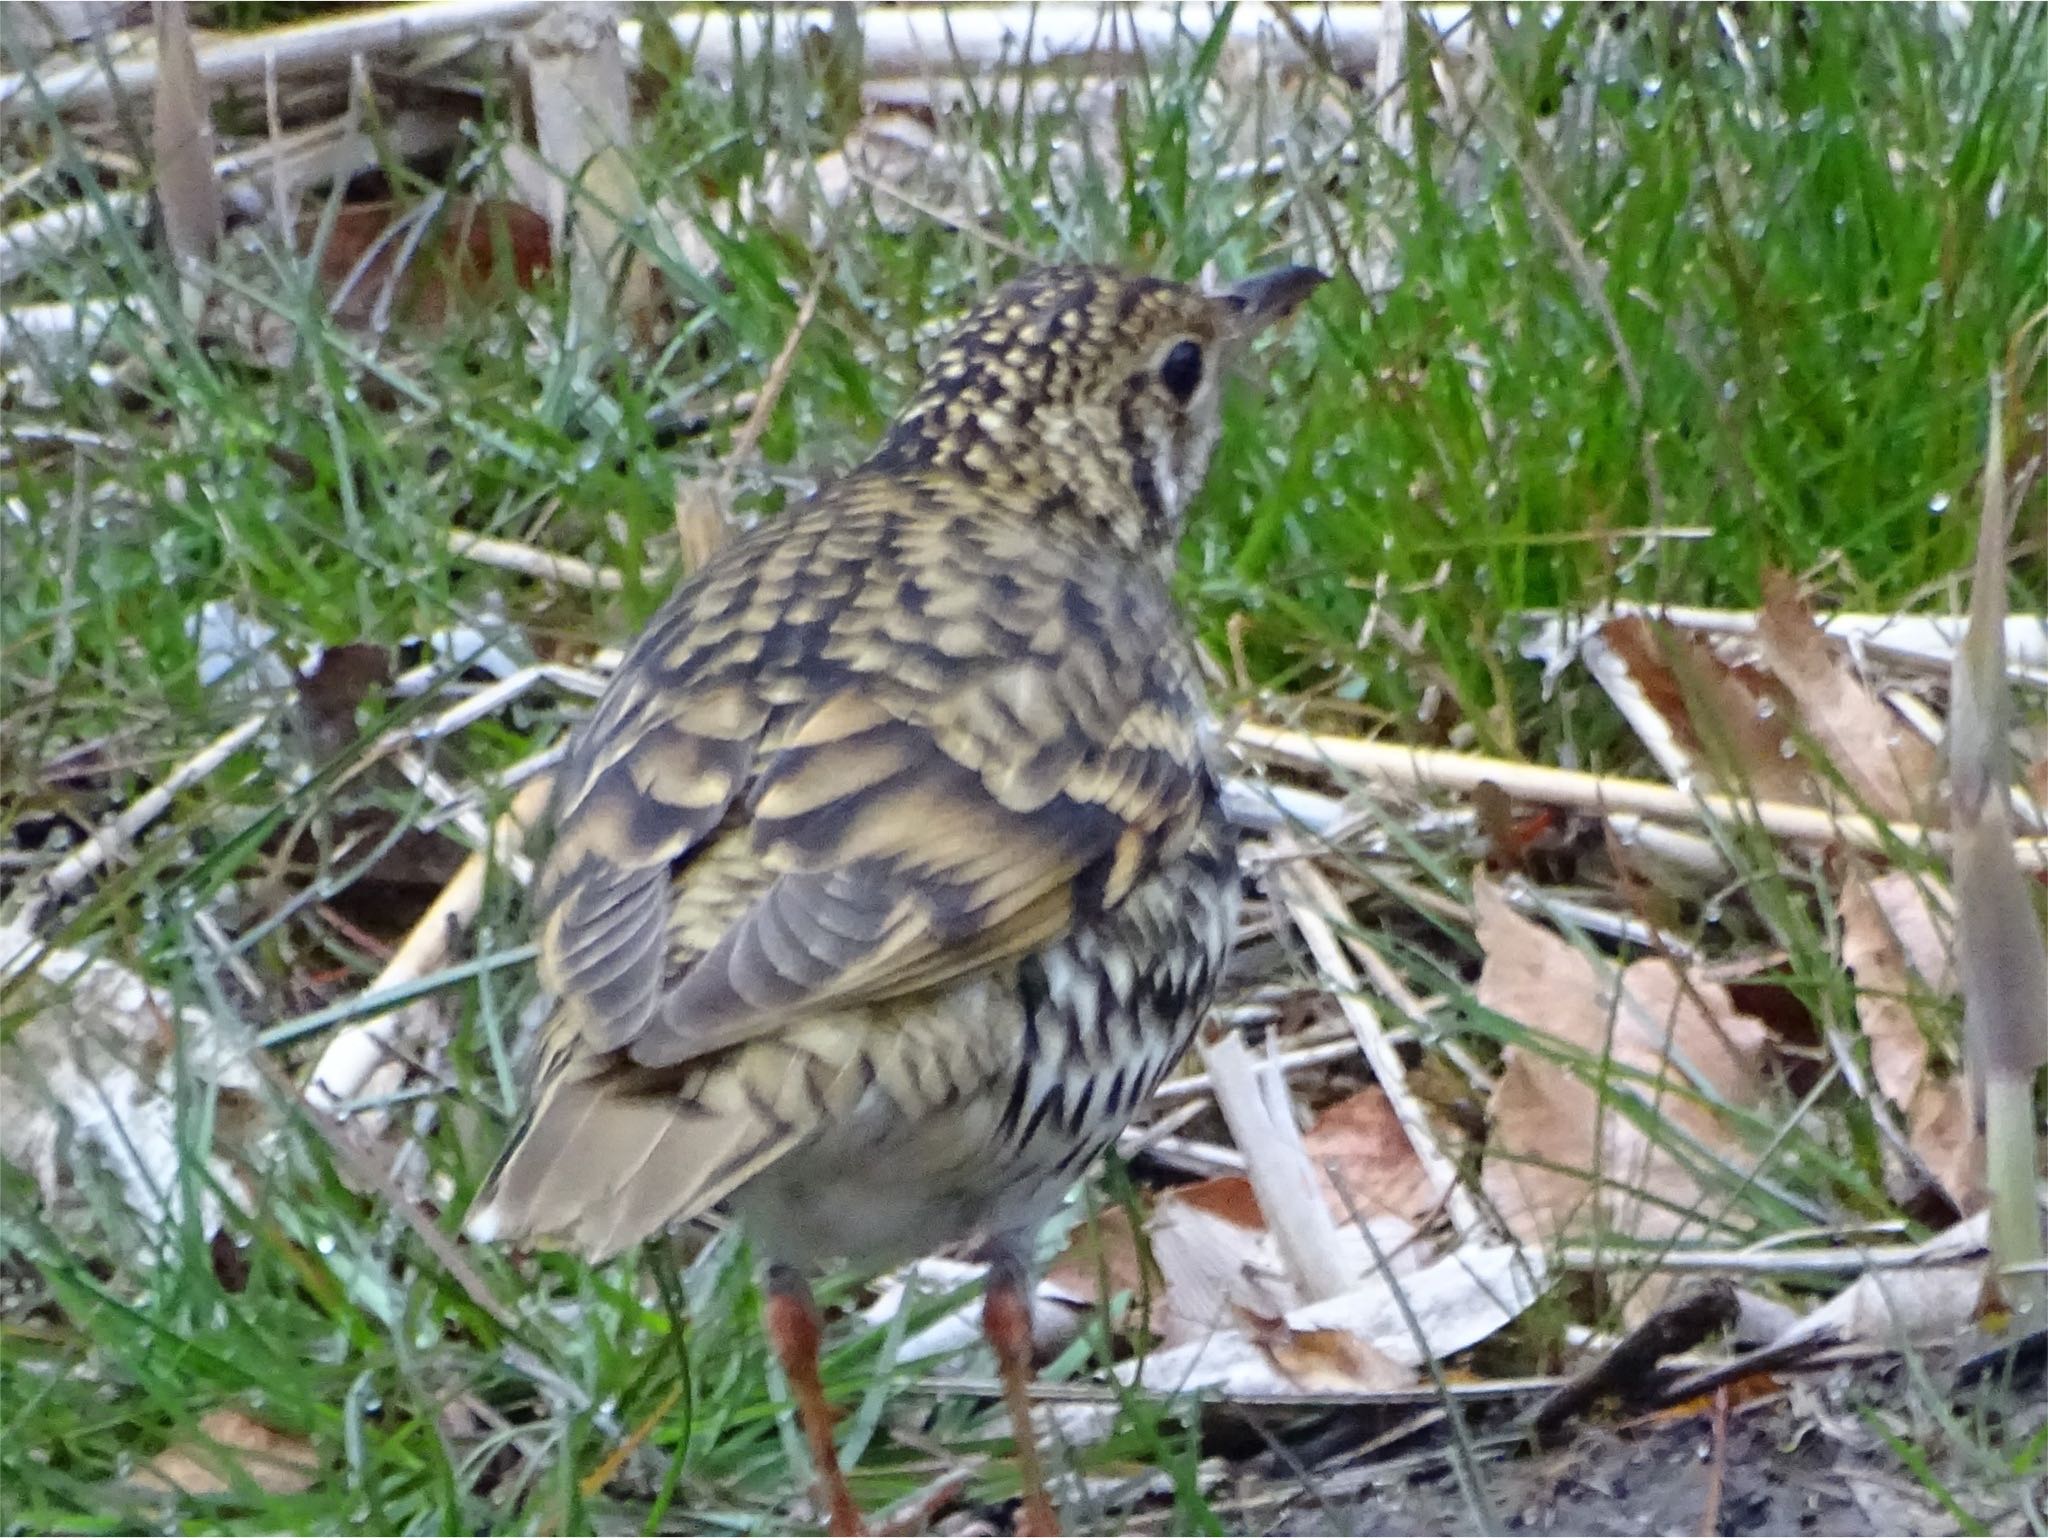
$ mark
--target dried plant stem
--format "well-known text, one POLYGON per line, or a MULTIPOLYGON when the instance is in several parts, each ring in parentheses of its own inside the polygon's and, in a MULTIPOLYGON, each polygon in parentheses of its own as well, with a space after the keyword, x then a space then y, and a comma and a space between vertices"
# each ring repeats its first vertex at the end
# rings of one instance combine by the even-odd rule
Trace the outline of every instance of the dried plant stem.
MULTIPOLYGON (((1114 33, 1106 36, 1098 8, 1011 3, 952 7, 924 5, 870 8, 861 17, 864 61, 870 78, 958 75, 964 66, 1017 68, 1024 63, 1087 75, 1129 73, 1205 24, 1164 5, 1132 6, 1120 13, 1114 33)), ((1362 70, 1376 62, 1384 22, 1377 7, 1342 5, 1317 9, 1312 29, 1281 26, 1264 7, 1240 7, 1227 22, 1232 46, 1263 46, 1270 61, 1284 67, 1304 64, 1362 70)), ((744 8, 722 13, 694 6, 670 11, 670 25, 704 72, 728 77, 741 61, 778 49, 790 49, 809 32, 830 30, 832 11, 824 6, 744 8)), ((1465 5, 1420 5, 1448 52, 1463 53, 1465 5)), ((639 27, 622 28, 629 49, 638 46, 639 27)))
MULTIPOLYGON (((1470 791, 1488 781, 1523 800, 1605 814, 1635 814, 1694 824, 1754 825, 1777 837, 1803 842, 1839 843, 1862 850, 1883 851, 1901 846, 1947 848, 1947 834, 1916 823, 1887 821, 1815 807, 1685 791, 1663 784, 1328 734, 1311 733, 1247 722, 1238 726, 1234 739, 1243 748, 1298 767, 1355 774, 1381 785, 1412 791, 1470 791)), ((2022 838, 2012 841, 2013 854, 2023 871, 2048 872, 2048 838, 2022 838)))
MULTIPOLYGON (((594 591, 619 592, 625 587, 624 577, 616 568, 599 566, 577 558, 558 555, 529 544, 502 538, 478 535, 463 529, 448 530, 447 545, 452 554, 490 567, 594 591)), ((658 580, 655 572, 647 573, 649 580, 658 580)))
POLYGON ((225 761, 255 738, 270 719, 261 713, 244 720, 174 768, 167 777, 93 834, 86 842, 43 877, 38 890, 14 921, 22 929, 33 929, 50 904, 75 889, 113 859, 122 856, 135 835, 164 812, 179 793, 213 773, 225 761))
POLYGON ((1306 859, 1277 862, 1267 877, 1268 887, 1299 931, 1348 1023, 1437 1198, 1460 1236, 1475 1237, 1485 1234, 1486 1224, 1460 1178, 1455 1163, 1441 1150, 1426 1110, 1408 1087, 1406 1070, 1373 1009, 1363 998, 1364 988, 1330 917, 1345 913, 1343 902, 1327 878, 1306 859))
MULTIPOLYGON (((491 848, 472 852, 366 991, 379 991, 413 981, 441 963, 453 938, 473 921, 481 901, 486 873, 492 862, 508 864, 517 859, 524 834, 543 809, 552 786, 552 776, 528 780, 492 827, 491 848)), ((405 1070, 392 1049, 407 1015, 403 1008, 359 1022, 337 1033, 318 1060, 306 1087, 306 1100, 315 1110, 340 1118, 348 1116, 352 1102, 390 1092, 405 1070)), ((382 1110, 366 1109, 357 1118, 374 1132, 385 1119, 382 1110)))
POLYGON ((1923 1246, 1894 1245, 1764 1250, 1631 1249, 1616 1247, 1565 1246, 1551 1252, 1551 1263, 1560 1270, 1612 1271, 1616 1269, 1668 1273, 1707 1273, 1815 1277, 1858 1275, 1873 1271, 1912 1270, 1935 1264, 1954 1265, 1960 1257, 1950 1255, 1932 1261, 1923 1246))
MULTIPOLYGON (((360 55, 405 47, 450 34, 519 27, 550 8, 545 0, 429 0, 368 10, 338 10, 321 14, 316 19, 259 32, 214 38, 196 52, 198 76, 208 85, 260 83, 271 70, 280 78, 324 71, 360 55)), ((43 102, 59 110, 103 105, 118 97, 153 88, 160 71, 155 56, 136 56, 106 68, 97 59, 62 68, 0 77, 0 122, 35 112, 43 102)))
POLYGON ((1272 1080, 1279 1093, 1270 1100, 1240 1035, 1227 1031, 1212 1039, 1205 1036, 1198 1043, 1218 1106, 1245 1161, 1247 1175, 1269 1229, 1305 1301, 1332 1298, 1357 1283, 1339 1259, 1343 1252, 1336 1224, 1322 1196, 1302 1135, 1287 1107, 1284 1083, 1272 1080))
MULTIPOLYGON (((2002 379, 1992 375, 1984 490, 1968 628, 1954 664, 1949 733, 1950 790, 1956 911, 1956 963, 1964 1000, 1966 1058, 1983 1095, 1986 1168, 1993 1259, 2000 1268, 2030 1268, 2048 1253, 2034 1196, 2042 1156, 2034 1110, 2034 1080, 2048 1061, 2048 949, 2025 878, 2013 856, 2010 748, 2013 707, 2004 665, 2008 524, 2005 489, 2002 379)), ((2030 1270, 2012 1269, 2001 1278, 2002 1292, 2017 1314, 2048 1315, 2048 1286, 2030 1270)))

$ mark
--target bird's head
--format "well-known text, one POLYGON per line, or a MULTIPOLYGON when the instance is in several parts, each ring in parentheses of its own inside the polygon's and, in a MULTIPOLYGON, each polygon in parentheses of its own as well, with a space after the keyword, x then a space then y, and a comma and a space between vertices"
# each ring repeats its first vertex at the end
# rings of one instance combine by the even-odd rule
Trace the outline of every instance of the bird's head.
POLYGON ((967 476, 1007 499, 1022 493, 1036 504, 1097 524, 1132 553, 1157 556, 1172 550, 1189 503, 1201 486, 1221 425, 1221 382, 1254 335, 1290 315, 1325 277, 1312 267, 1280 268, 1214 292, 1103 268, 1053 266, 1001 287, 950 336, 874 458, 878 469, 928 468, 967 476))

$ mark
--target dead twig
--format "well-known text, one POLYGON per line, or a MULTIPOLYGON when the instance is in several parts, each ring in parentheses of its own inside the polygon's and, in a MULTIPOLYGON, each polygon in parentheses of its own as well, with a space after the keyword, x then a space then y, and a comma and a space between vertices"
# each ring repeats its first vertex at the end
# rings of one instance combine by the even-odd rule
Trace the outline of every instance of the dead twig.
MULTIPOLYGON (((1300 731, 1247 722, 1236 727, 1237 745, 1284 763, 1325 772, 1337 770, 1401 790, 1470 792, 1489 780, 1519 799, 1606 815, 1624 832, 1631 814, 1699 825, 1753 825, 1779 838, 1882 852, 1900 847, 1946 849, 1948 834, 1918 823, 1889 821, 1796 804, 1684 791, 1665 784, 1341 736, 1300 731)), ((2014 839, 2014 857, 2024 871, 2048 872, 2048 837, 2014 839)))
POLYGON ((1739 1309, 1734 1285, 1717 1279, 1666 1304, 1589 1367, 1576 1374, 1541 1405, 1531 1419, 1531 1433, 1539 1443, 1550 1441, 1565 1424, 1610 1395, 1629 1405, 1642 1402, 1664 1387, 1656 1378, 1663 1358, 1692 1349, 1710 1336, 1733 1326, 1739 1309))

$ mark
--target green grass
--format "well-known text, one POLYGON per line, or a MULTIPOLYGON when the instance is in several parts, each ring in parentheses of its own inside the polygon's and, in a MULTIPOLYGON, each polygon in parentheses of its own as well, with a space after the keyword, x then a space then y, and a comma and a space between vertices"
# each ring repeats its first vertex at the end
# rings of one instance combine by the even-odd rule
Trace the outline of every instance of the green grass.
MULTIPOLYGON (((1969 563, 1991 370, 2038 413, 2048 266, 2048 11, 1756 7, 1724 34, 1717 11, 1656 11, 1617 31, 1594 13, 1486 18, 1497 74, 1474 119, 1456 102, 1421 119, 1412 158, 1377 143, 1371 95, 1320 75, 1248 89, 1201 36, 1130 84, 1097 128, 1017 116, 988 91, 948 129, 986 154, 995 241, 878 199, 849 202, 821 247, 757 221, 714 235, 722 283, 650 248, 677 319, 588 381, 530 340, 560 335, 567 295, 548 288, 438 335, 351 336, 328 321, 300 275, 269 258, 237 256, 223 282, 297 328, 295 355, 268 365, 184 325, 148 242, 120 233, 0 290, 6 305, 133 294, 97 382, 61 371, 1 404, 0 803, 12 904, 56 857, 52 827, 92 828, 251 707, 198 681, 188 622, 211 600, 275 628, 287 652, 363 641, 384 647, 497 612, 545 655, 623 642, 663 595, 633 578, 617 596, 552 591, 448 556, 447 529, 501 534, 624 569, 672 559, 675 486, 724 464, 734 395, 757 388, 813 284, 821 301, 739 495, 762 517, 864 450, 914 383, 914 347, 1017 265, 1007 248, 1186 275, 1310 257, 1340 272, 1241 392, 1184 550, 1184 596, 1220 660, 1234 623, 1255 680, 1415 740, 1638 770, 1637 749, 1589 688, 1546 700, 1512 644, 1518 610, 1626 597, 1747 606, 1767 564, 1814 576, 1825 604, 1876 610, 1933 604, 1969 563), (710 433, 669 442, 664 413, 712 411, 710 433), (1261 135, 1294 124, 1275 165, 1261 135)), ((27 1176, 0 1172, 0 1476, 11 1530, 774 1531, 788 1522, 790 1433, 764 1383, 753 1284, 734 1244, 605 1266, 471 1254, 508 1320, 492 1318, 304 1117, 283 1106, 274 1138, 243 1150, 251 1197, 223 1240, 144 1233, 89 1173, 72 1217, 43 1217, 27 1176), (313 1443, 323 1478, 304 1494, 147 1495, 121 1481, 224 1405, 313 1443), (580 1482, 647 1421, 654 1428, 604 1491, 580 1482)), ((179 799, 124 864, 59 912, 62 936, 257 1034, 347 998, 376 968, 354 932, 277 867, 279 838, 340 808, 375 808, 403 828, 430 809, 404 786, 343 775, 378 731, 446 700, 368 705, 356 746, 313 759, 290 721, 179 799), (229 977, 197 920, 219 919, 257 988, 229 977)), ((848 125, 817 70, 789 58, 752 63, 728 92, 671 63, 639 113, 641 176, 696 221, 746 177, 791 175, 759 129, 824 150, 848 125)), ((445 1022, 404 1183, 451 1232, 503 1129, 525 968, 481 968, 437 996, 445 1022)), ((998 1450, 1004 1422, 968 1400, 918 1401, 919 1440, 895 1435, 891 1331, 834 1333, 826 1380, 870 1436, 854 1482, 872 1510, 939 1470, 921 1445, 998 1450)), ((1763 1187, 1725 1193, 1752 1231, 1888 1213, 1869 1129, 1840 1104, 1832 1121, 1780 1138, 1763 1187)), ((1792 989, 1823 1022, 1852 1008, 1816 899, 1828 879, 1748 849, 1738 934, 1783 946, 1792 989)), ((478 785, 558 736, 581 702, 545 692, 434 750, 452 782, 478 785)), ((1174 1527, 1222 1530, 1194 1478, 1194 1440, 1172 1408, 1135 1404, 1090 1468, 1157 1462, 1175 1472, 1174 1527)), ((92 185, 71 135, 40 122, 19 143, 55 170, 0 208, 9 223, 92 185)), ((1386 950, 1427 991, 1464 989, 1475 953, 1415 917, 1386 950)), ((491 882, 472 953, 511 954, 528 939, 512 882, 491 882)), ((2038 609, 2047 580, 2036 487, 2011 575, 2014 606, 2038 609)), ((501 79, 457 169, 487 190, 511 105, 501 79)), ((19 983, 0 990, 0 1028, 12 1032, 43 1001, 19 983)), ((1462 1007, 1460 1031, 1484 1053, 1502 1023, 1462 1007)), ((183 1109, 195 1147, 216 1108, 191 1084, 183 1109)), ((287 1071, 310 1063, 319 1033, 277 1043, 287 1071)), ((998 1497, 1013 1477, 995 1462, 975 1490, 998 1497)), ((1433 110, 1437 88, 1419 62, 1409 86, 1433 110)))

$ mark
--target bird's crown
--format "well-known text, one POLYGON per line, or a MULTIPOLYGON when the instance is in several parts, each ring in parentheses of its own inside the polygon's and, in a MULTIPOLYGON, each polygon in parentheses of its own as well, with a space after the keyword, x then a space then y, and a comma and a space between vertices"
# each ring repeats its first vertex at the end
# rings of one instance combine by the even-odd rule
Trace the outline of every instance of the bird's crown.
POLYGON ((1025 496, 1058 516, 1079 516, 1137 554, 1156 555, 1171 548, 1188 503, 1201 484, 1220 424, 1220 376, 1254 333, 1293 312, 1324 276, 1309 267, 1284 268, 1214 294, 1177 282, 1093 267, 1043 268, 1003 286, 961 324, 931 361, 919 388, 870 462, 877 470, 950 472, 987 485, 993 496, 1025 496))

